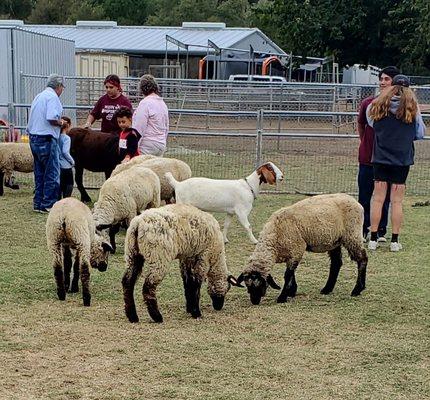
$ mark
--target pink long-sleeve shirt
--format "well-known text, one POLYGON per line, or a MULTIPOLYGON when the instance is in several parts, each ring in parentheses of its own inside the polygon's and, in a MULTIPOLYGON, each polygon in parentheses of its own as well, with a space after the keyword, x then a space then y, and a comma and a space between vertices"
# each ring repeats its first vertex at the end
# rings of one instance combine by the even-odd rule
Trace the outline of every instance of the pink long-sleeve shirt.
POLYGON ((169 129, 169 120, 168 109, 163 99, 159 96, 155 94, 147 95, 143 100, 141 100, 137 108, 134 112, 132 120, 132 127, 138 131, 142 136, 139 143, 139 147, 142 142, 152 141, 166 145, 166 142, 169 129))

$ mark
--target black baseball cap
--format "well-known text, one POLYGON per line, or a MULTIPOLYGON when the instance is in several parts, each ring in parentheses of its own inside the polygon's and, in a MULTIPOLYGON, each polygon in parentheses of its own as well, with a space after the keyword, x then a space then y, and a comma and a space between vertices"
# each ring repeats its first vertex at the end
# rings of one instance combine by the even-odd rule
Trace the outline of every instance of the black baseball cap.
POLYGON ((405 87, 409 87, 410 85, 410 81, 408 77, 404 75, 400 74, 398 74, 393 78, 392 83, 393 86, 397 85, 405 87))

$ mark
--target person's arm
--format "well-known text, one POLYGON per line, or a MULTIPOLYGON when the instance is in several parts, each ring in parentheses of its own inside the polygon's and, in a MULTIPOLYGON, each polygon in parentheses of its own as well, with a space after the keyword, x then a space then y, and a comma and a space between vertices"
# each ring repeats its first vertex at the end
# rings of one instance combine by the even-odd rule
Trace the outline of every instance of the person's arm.
POLYGON ((369 126, 373 128, 374 121, 372 117, 370 115, 370 111, 372 104, 371 102, 367 107, 366 111, 366 115, 367 121, 369 126))
POLYGON ((133 114, 132 123, 132 128, 136 129, 142 136, 143 137, 147 128, 149 114, 148 109, 145 103, 142 101, 137 108, 133 114))
POLYGON ((83 127, 85 128, 89 128, 94 123, 95 119, 95 117, 90 113, 87 118, 86 122, 83 127))
POLYGON ((65 138, 67 139, 63 141, 62 148, 62 153, 65 159, 73 166, 75 165, 74 159, 73 158, 70 154, 71 141, 70 138, 65 138))
POLYGON ((64 120, 61 120, 62 107, 60 102, 58 98, 57 98, 51 97, 53 98, 48 99, 47 103, 46 112, 46 120, 53 126, 62 128, 64 124, 64 120))
POLYGON ((85 128, 89 128, 96 120, 101 118, 101 111, 103 106, 102 101, 102 96, 97 102, 94 107, 90 112, 88 115, 86 122, 83 127, 85 128))
POLYGON ((169 115, 167 111, 167 117, 166 130, 167 128, 166 133, 166 140, 167 142, 167 138, 169 131, 169 115))
POLYGON ((419 110, 416 116, 416 132, 414 140, 420 140, 424 138, 426 130, 426 126, 425 125, 421 114, 419 110))
POLYGON ((366 116, 366 101, 364 100, 360 103, 359 112, 357 118, 357 132, 361 140, 364 135, 365 131, 365 127, 367 123, 366 116))

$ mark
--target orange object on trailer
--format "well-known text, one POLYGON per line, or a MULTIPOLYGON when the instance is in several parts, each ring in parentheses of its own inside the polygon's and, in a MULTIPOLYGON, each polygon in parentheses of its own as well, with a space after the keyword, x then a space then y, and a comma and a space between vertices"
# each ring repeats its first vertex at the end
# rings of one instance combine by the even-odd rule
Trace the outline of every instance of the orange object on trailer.
POLYGON ((272 63, 276 63, 280 64, 280 61, 278 57, 276 56, 271 56, 266 58, 265 58, 262 64, 262 70, 261 74, 264 75, 269 75, 270 71, 270 66, 272 63))

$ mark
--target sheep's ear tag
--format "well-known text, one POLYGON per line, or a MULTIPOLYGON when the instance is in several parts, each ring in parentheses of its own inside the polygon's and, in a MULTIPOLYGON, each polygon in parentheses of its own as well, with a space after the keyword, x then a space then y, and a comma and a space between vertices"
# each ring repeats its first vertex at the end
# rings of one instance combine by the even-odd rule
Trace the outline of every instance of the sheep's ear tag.
POLYGON ((275 289, 280 290, 281 288, 274 280, 272 276, 269 274, 267 278, 267 282, 271 287, 275 289))
POLYGON ((227 279, 230 284, 234 286, 241 287, 245 287, 240 283, 238 282, 234 276, 230 275, 229 275, 227 279))

